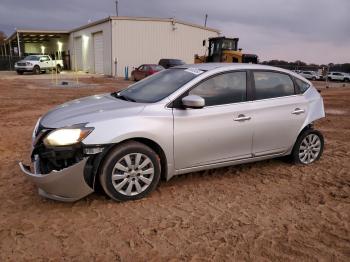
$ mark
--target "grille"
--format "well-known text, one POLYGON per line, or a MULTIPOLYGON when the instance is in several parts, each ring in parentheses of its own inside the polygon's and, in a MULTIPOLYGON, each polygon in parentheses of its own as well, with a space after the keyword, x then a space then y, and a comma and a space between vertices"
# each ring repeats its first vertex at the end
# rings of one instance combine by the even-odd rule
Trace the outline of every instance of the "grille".
POLYGON ((26 63, 17 63, 18 66, 26 66, 26 63))

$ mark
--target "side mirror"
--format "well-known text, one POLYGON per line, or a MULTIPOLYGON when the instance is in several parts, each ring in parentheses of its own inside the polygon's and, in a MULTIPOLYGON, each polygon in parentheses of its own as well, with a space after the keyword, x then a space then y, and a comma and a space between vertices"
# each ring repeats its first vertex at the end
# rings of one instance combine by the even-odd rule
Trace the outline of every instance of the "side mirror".
POLYGON ((182 97, 182 102, 185 108, 193 108, 197 109, 202 108, 205 106, 205 102, 204 98, 201 97, 196 95, 190 95, 183 98, 182 97))

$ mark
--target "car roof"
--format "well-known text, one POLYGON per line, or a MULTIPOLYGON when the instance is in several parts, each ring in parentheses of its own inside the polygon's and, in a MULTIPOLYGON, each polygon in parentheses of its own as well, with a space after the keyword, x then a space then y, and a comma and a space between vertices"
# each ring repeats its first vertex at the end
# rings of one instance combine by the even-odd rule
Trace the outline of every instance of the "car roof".
POLYGON ((180 65, 172 68, 194 68, 205 71, 208 71, 221 68, 224 69, 233 69, 231 70, 240 69, 247 69, 268 70, 272 70, 284 72, 290 72, 292 71, 281 68, 265 65, 256 64, 236 63, 202 63, 198 64, 190 64, 180 65))
POLYGON ((220 71, 237 70, 264 70, 275 71, 288 74, 291 75, 308 83, 311 84, 308 80, 304 78, 295 72, 285 69, 277 67, 265 65, 258 64, 236 63, 201 63, 197 64, 188 64, 171 67, 174 68, 184 69, 193 68, 198 69, 204 71, 209 71, 216 70, 220 71))

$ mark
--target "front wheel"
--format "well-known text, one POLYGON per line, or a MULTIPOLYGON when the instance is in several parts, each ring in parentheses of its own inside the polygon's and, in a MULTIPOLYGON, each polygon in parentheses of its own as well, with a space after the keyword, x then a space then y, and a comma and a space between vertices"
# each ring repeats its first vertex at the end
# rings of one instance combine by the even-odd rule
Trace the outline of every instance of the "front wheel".
POLYGON ((40 67, 39 66, 35 66, 33 69, 33 73, 36 74, 40 74, 41 72, 40 67))
POLYGON ((18 75, 23 75, 24 72, 22 71, 18 71, 20 70, 16 71, 18 75))
POLYGON ((110 152, 103 164, 99 178, 102 187, 107 195, 113 199, 119 201, 134 200, 139 199, 144 197, 154 190, 158 184, 160 179, 161 169, 160 160, 157 154, 149 147, 139 142, 131 141, 120 145, 110 152))
POLYGON ((310 164, 318 160, 321 156, 323 152, 324 146, 324 139, 322 133, 316 130, 312 129, 308 129, 301 134, 298 138, 294 146, 292 154, 292 158, 294 163, 301 164, 310 164))

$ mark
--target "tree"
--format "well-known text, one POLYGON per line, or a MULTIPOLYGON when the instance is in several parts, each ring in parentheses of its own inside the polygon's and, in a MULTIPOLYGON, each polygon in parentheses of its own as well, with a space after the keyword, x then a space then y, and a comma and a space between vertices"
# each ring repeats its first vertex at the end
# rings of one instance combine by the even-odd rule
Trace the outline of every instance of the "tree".
POLYGON ((3 44, 4 43, 6 38, 7 38, 6 34, 2 31, 0 31, 0 44, 3 44))

